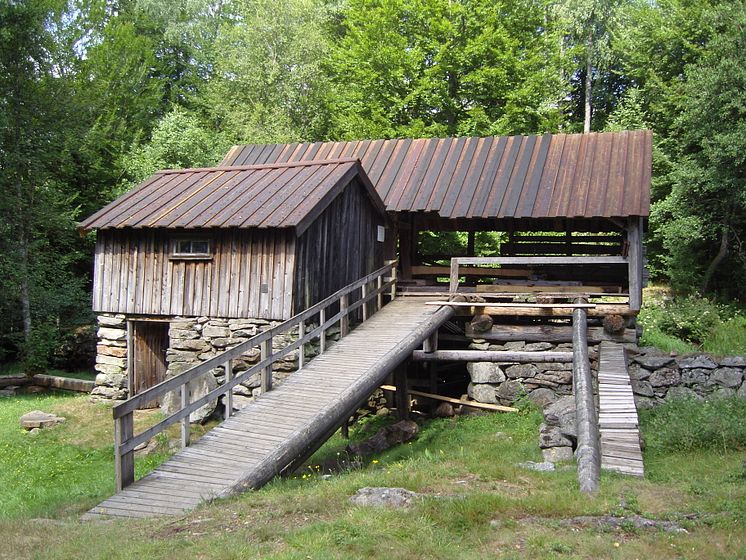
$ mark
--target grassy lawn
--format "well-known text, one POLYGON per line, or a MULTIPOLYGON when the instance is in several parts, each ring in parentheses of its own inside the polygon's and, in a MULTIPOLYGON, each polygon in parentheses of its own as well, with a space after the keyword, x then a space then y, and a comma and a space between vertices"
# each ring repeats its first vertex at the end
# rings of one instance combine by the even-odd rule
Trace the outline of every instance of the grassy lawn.
MULTIPOLYGON (((679 452, 648 448, 645 453, 647 477, 642 480, 604 473, 600 495, 589 497, 579 495, 573 469, 543 474, 519 468, 517 462, 540 459, 536 436, 541 414, 530 409, 517 414, 474 416, 428 422, 416 441, 385 452, 355 469, 349 469, 342 439, 334 436, 297 476, 277 480, 261 490, 207 505, 183 517, 142 521, 78 522, 78 515, 113 491, 110 409, 105 405, 91 405, 84 397, 47 396, 0 400, 0 529, 6 540, 0 547, 0 558, 301 558, 594 558, 746 558, 746 480, 742 463, 746 456, 740 449, 691 449, 679 452), (568 526, 562 521, 578 515, 639 513, 651 518, 679 521, 689 532, 673 533, 629 527, 617 531, 568 526), (353 507, 348 498, 363 486, 402 486, 425 496, 408 511, 353 507), (54 411, 68 417, 68 422, 32 438, 20 431, 16 422, 21 413, 34 408, 54 411), (341 471, 324 480, 316 466, 339 463, 341 471)), ((164 452, 138 461, 138 473, 144 472, 166 456, 164 452)), ((141 426, 154 421, 157 413, 138 417, 141 426)), ((645 426, 659 426, 653 417, 645 416, 645 426)))

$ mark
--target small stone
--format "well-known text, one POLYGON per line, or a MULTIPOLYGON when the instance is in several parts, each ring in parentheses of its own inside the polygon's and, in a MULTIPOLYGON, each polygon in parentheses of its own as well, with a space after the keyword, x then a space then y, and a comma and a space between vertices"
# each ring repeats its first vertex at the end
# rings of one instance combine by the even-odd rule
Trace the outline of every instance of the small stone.
POLYGON ((176 320, 169 323, 170 330, 175 330, 189 332, 194 329, 196 325, 195 321, 191 320, 176 320))
POLYGON ((631 379, 631 384, 633 392, 638 395, 649 397, 653 397, 654 393, 653 388, 650 382, 646 381, 640 381, 631 379))
POLYGON ((432 416, 436 418, 443 418, 454 417, 455 413, 453 406, 449 403, 445 402, 441 402, 432 412, 432 416))
POLYGON ((529 343, 525 344, 524 349, 526 351, 547 351, 553 349, 553 344, 546 342, 536 342, 534 343, 529 343))
POLYGON ((122 368, 126 367, 126 362, 124 358, 105 355, 100 355, 100 354, 96 356, 96 363, 101 364, 105 364, 118 366, 122 368))
POLYGON ((99 340, 100 344, 105 346, 112 347, 126 348, 127 344, 126 340, 113 340, 103 338, 99 340))
POLYGON ((95 363, 94 369, 98 372, 106 374, 120 374, 124 373, 124 367, 114 365, 95 363))
POLYGON ((659 403, 653 398, 641 396, 635 394, 633 395, 636 408, 639 410, 643 410, 655 408, 659 403))
POLYGON ((574 458, 573 448, 569 446, 564 446, 560 447, 555 447, 543 449, 542 454, 545 462, 555 463, 572 461, 574 458))
POLYGON ((698 401, 703 401, 704 398, 691 389, 687 387, 678 386, 674 386, 669 388, 665 398, 667 401, 671 400, 692 399, 698 401))
POLYGON ((16 388, 14 387, 7 387, 5 388, 0 390, 0 397, 12 397, 16 395, 16 388))
POLYGON ((232 393, 235 395, 250 397, 251 393, 250 389, 241 384, 237 385, 232 388, 232 393))
POLYGON ((28 429, 50 427, 56 425, 65 421, 65 418, 57 416, 53 414, 37 410, 35 410, 21 416, 19 420, 21 427, 28 429))
POLYGON ((720 365, 724 367, 737 367, 746 368, 746 357, 740 356, 728 356, 720 359, 720 365))
POLYGON ((720 386, 715 389, 711 394, 711 398, 718 399, 734 397, 737 393, 736 389, 725 387, 720 386))
POLYGON ((39 434, 41 430, 37 427, 33 428, 32 428, 28 431, 28 435, 33 436, 35 436, 39 434))
POLYGON ((555 426, 548 426, 545 424, 541 424, 539 431, 539 447, 543 449, 554 447, 563 447, 567 446, 572 447, 573 441, 564 435, 559 427, 555 426))
POLYGON ((100 327, 97 332, 98 339, 105 339, 117 341, 126 341, 126 330, 122 329, 118 329, 106 327, 100 327))
POLYGON ((126 358, 127 354, 126 347, 113 347, 100 344, 96 346, 96 351, 98 355, 112 356, 122 358, 126 358))
POLYGON ((652 373, 649 379, 652 387, 666 387, 675 385, 679 383, 681 378, 678 370, 670 368, 663 368, 652 373))
POLYGON ((229 346, 233 346, 238 344, 244 340, 237 338, 215 338, 211 340, 212 345, 216 348, 225 348, 229 346))
POLYGON ((127 391, 124 389, 106 386, 96 386, 91 392, 92 401, 98 400, 98 398, 108 400, 122 400, 127 398, 127 391))
POLYGON ((645 355, 641 355, 633 357, 633 361, 639 364, 643 367, 649 370, 656 370, 670 365, 675 362, 674 358, 667 356, 645 355))
POLYGON ((209 338, 229 338, 231 335, 231 330, 225 326, 215 326, 211 325, 203 328, 202 335, 209 338))
POLYGON ((193 330, 177 329, 172 326, 168 332, 168 336, 172 339, 195 339, 199 337, 199 334, 193 330))
POLYGON ((99 386, 106 386, 118 388, 123 388, 126 384, 126 374, 112 374, 100 373, 96 375, 95 384, 99 386))
POLYGON ((740 386, 744 377, 743 370, 729 367, 720 367, 713 372, 710 378, 710 382, 729 388, 736 388, 740 386))
POLYGON ((518 379, 520 378, 525 379, 534 377, 538 373, 538 369, 535 365, 531 364, 521 364, 517 365, 513 365, 506 368, 505 373, 508 378, 514 379, 518 379))
POLYGON ((490 346, 488 342, 484 341, 478 342, 475 340, 470 343, 468 348, 470 349, 479 350, 488 350, 490 346))
POLYGON ((522 350, 524 349, 526 345, 525 341, 513 341, 509 342, 506 342, 504 345, 505 350, 508 351, 515 351, 522 350))
POLYGON ((525 389, 519 380, 510 380, 501 384, 496 391, 497 398, 504 402, 511 403, 515 402, 518 398, 526 393, 525 389))
POLYGON ((529 380, 534 383, 541 384, 542 380, 555 385, 560 385, 565 384, 572 385, 572 371, 556 371, 548 370, 538 374, 533 378, 529 380))
POLYGON ((234 395, 232 400, 233 410, 241 410, 247 406, 252 402, 254 402, 255 399, 252 397, 240 395, 234 395))
POLYGON ((492 404, 497 404, 496 391, 494 386, 489 384, 474 383, 470 383, 467 388, 467 393, 469 398, 478 402, 492 404))
POLYGON ((178 350, 183 350, 200 352, 204 352, 210 350, 210 346, 205 340, 199 339, 189 339, 185 340, 173 340, 171 343, 171 349, 178 350))
POLYGON ((574 396, 567 396, 561 398, 547 407, 544 411, 544 419, 546 424, 552 426, 561 426, 564 432, 569 433, 567 429, 575 424, 575 413, 576 409, 574 396))
POLYGON ((707 383, 710 375, 713 370, 701 368, 695 368, 691 369, 685 369, 681 370, 681 382, 687 385, 701 385, 707 383))
POLYGON ((533 402, 539 406, 543 408, 556 401, 558 397, 551 389, 542 387, 535 389, 528 394, 528 398, 533 402))
POLYGON ((125 315, 118 315, 110 316, 106 315, 102 315, 97 317, 97 321, 100 326, 107 327, 125 327, 125 315))
POLYGON ((469 362, 466 367, 473 383, 494 383, 494 384, 503 382, 506 378, 505 374, 498 364, 490 362, 469 362))
POLYGON ((419 495, 417 493, 401 488, 365 487, 358 490, 349 500, 354 504, 360 506, 391 507, 407 507, 411 506, 419 495))
POLYGON ((554 463, 545 461, 546 462, 538 463, 531 461, 527 461, 529 462, 519 463, 518 466, 525 469, 541 472, 548 472, 555 471, 555 467, 554 463))
POLYGON ((696 355, 694 356, 687 356, 678 360, 679 367, 684 369, 691 368, 698 368, 713 369, 717 368, 717 364, 707 355, 696 355))
POLYGON ((490 331, 493 325, 493 318, 489 315, 484 314, 481 314, 474 316, 470 323, 472 329, 474 333, 484 333, 490 331))

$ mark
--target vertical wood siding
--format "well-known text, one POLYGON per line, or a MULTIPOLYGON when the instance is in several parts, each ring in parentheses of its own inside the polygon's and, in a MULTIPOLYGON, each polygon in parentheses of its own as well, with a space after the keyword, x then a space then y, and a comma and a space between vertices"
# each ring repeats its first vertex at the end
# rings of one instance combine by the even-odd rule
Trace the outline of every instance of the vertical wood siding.
POLYGON ((288 319, 292 314, 292 283, 294 267, 295 236, 291 230, 212 230, 202 232, 191 230, 186 234, 208 237, 212 242, 212 260, 176 260, 170 258, 171 239, 183 237, 184 233, 159 230, 99 230, 96 245, 94 275, 94 311, 146 315, 231 317, 238 318, 288 319), (261 284, 267 284, 267 291, 262 291, 261 284))
POLYGON ((296 254, 294 312, 298 312, 314 304, 343 287, 383 265, 383 243, 377 241, 377 226, 385 224, 384 219, 370 202, 361 185, 354 180, 314 222, 297 241, 296 254))

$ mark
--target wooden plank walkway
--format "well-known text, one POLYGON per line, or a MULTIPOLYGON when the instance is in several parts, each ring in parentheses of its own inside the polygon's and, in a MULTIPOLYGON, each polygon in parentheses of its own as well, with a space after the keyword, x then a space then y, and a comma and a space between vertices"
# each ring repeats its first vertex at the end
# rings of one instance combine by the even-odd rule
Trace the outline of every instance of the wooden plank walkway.
POLYGON ((407 359, 426 338, 453 314, 452 309, 429 306, 414 297, 391 302, 276 388, 266 393, 212 430, 192 445, 178 452, 154 471, 89 511, 83 518, 116 517, 150 517, 182 514, 204 502, 261 486, 290 466, 307 457, 335 431, 386 378, 392 369, 407 359))
POLYGON ((629 377, 624 347, 618 344, 609 342, 602 342, 600 347, 598 381, 599 385, 599 421, 601 445, 601 466, 605 469, 636 476, 644 476, 643 460, 640 445, 638 416, 629 377))

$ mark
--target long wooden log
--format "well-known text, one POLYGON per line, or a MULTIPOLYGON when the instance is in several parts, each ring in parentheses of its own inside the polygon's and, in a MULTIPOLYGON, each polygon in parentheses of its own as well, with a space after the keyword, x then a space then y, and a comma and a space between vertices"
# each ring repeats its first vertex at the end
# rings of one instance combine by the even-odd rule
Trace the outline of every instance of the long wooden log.
MULTIPOLYGON (((465 328, 466 338, 481 339, 493 342, 507 342, 516 341, 560 343, 573 341, 573 330, 571 326, 551 325, 495 325, 489 332, 474 333, 468 323, 465 328)), ((625 329, 621 334, 609 334, 601 327, 588 327, 588 342, 593 344, 605 341, 611 341, 623 343, 636 343, 636 329, 625 329)))
MULTIPOLYGON (((489 304, 479 304, 479 306, 466 307, 462 306, 455 307, 455 313, 459 316, 474 316, 477 312, 497 317, 503 316, 514 317, 572 317, 574 308, 565 306, 545 308, 515 307, 496 307, 489 304)), ((596 308, 587 308, 586 311, 588 317, 602 317, 613 314, 625 316, 634 316, 638 313, 630 309, 628 305, 604 304, 596 304, 596 308)))
MULTIPOLYGON (((479 409, 506 412, 517 412, 519 409, 512 407, 505 406, 486 403, 482 403, 475 401, 465 401, 432 393, 424 392, 410 389, 409 394, 426 398, 479 409)), ((389 391, 396 391, 396 387, 391 385, 382 385, 381 389, 389 391)))
POLYGON ((432 352, 425 352, 421 350, 414 350, 412 360, 425 362, 436 361, 492 362, 543 363, 547 362, 564 363, 569 363, 573 361, 572 352, 536 352, 502 351, 462 350, 440 350, 432 352))
POLYGON ((588 355, 587 336, 587 323, 586 310, 582 308, 576 308, 573 315, 573 384, 576 408, 576 420, 577 442, 576 458, 577 462, 577 476, 581 492, 586 493, 596 493, 599 488, 601 457, 598 419, 593 392, 591 369, 588 355))

